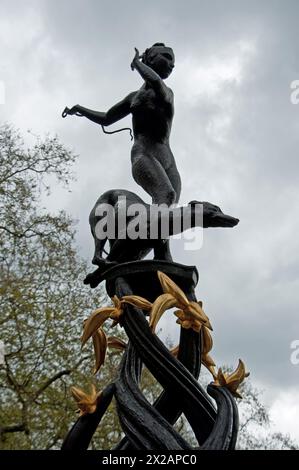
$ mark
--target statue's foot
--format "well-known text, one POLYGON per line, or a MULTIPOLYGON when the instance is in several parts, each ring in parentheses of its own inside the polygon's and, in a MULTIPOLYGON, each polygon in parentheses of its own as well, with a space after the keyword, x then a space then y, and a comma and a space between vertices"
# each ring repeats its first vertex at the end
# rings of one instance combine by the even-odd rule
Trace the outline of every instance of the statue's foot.
POLYGON ((85 285, 90 285, 91 288, 94 288, 98 286, 102 280, 102 270, 98 268, 98 269, 87 275, 83 282, 84 282, 85 285))
POLYGON ((118 263, 114 261, 108 261, 102 258, 102 262, 99 265, 98 269, 87 275, 83 282, 87 285, 90 285, 91 288, 94 288, 98 286, 103 279, 102 274, 106 271, 111 267, 115 266, 118 263))

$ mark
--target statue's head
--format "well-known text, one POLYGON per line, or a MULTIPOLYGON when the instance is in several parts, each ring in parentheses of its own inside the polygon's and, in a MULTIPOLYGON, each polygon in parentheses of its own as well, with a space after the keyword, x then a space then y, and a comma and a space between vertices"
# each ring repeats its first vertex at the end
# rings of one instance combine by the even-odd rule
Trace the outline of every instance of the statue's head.
POLYGON ((142 56, 142 62, 149 66, 163 79, 167 78, 171 73, 174 66, 175 58, 174 53, 172 49, 168 47, 166 47, 164 43, 156 43, 151 47, 147 49, 142 56))

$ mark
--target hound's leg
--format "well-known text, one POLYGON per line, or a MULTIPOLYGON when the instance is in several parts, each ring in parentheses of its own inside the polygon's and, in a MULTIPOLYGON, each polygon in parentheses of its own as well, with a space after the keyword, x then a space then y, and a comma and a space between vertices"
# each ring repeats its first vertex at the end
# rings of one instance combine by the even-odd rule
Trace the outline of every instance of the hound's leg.
POLYGON ((171 253, 169 244, 170 240, 168 239, 164 239, 166 240, 159 240, 159 242, 155 245, 154 250, 154 260, 163 260, 171 262, 173 261, 171 253))

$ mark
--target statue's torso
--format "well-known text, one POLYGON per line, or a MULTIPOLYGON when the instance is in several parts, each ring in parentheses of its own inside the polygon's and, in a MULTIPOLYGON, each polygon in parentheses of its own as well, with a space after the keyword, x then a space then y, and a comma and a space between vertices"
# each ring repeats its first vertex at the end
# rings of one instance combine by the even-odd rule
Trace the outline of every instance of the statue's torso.
POLYGON ((173 97, 171 90, 164 96, 158 95, 153 88, 149 87, 145 88, 144 86, 139 90, 137 91, 131 102, 131 111, 133 119, 133 125, 135 140, 140 138, 147 138, 151 140, 153 145, 155 143, 164 144, 168 144, 174 112, 173 97))

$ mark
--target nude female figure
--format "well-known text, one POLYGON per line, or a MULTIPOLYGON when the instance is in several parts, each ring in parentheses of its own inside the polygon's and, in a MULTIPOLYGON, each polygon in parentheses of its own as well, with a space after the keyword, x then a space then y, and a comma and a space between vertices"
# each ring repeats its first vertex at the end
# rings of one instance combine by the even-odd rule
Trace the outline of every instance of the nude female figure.
POLYGON ((108 126, 120 120, 126 116, 132 114, 134 142, 131 152, 132 171, 133 177, 138 184, 151 196, 153 204, 165 204, 169 206, 179 201, 181 190, 181 181, 169 143, 171 129, 174 112, 174 104, 173 91, 163 82, 171 73, 174 67, 175 58, 172 49, 161 43, 156 43, 140 57, 139 52, 135 47, 135 56, 131 64, 132 70, 137 70, 144 82, 140 89, 131 93, 106 112, 94 111, 78 105, 65 109, 62 116, 75 115, 83 116, 96 123, 103 126, 108 126))

